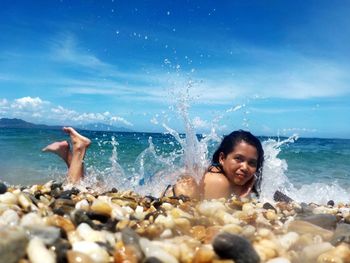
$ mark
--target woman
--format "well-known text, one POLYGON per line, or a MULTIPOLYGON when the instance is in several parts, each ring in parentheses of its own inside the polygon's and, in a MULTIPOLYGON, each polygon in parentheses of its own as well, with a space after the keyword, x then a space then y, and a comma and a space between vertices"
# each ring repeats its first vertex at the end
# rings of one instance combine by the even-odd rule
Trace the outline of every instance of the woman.
MULTIPOLYGON (((166 195, 185 195, 195 199, 199 197, 204 199, 223 198, 227 198, 234 194, 240 197, 248 196, 252 191, 259 195, 259 187, 261 180, 264 152, 261 144, 259 140, 249 132, 241 130, 237 130, 224 137, 220 145, 213 156, 211 165, 203 176, 198 187, 195 180, 192 176, 187 174, 181 177, 173 187, 165 192, 166 195)), ((72 127, 64 127, 63 130, 69 134, 72 142, 73 149, 70 153, 68 141, 56 142, 44 148, 43 151, 47 151, 55 153, 61 157, 66 163, 68 167, 68 180, 72 183, 78 183, 83 176, 83 160, 87 149, 91 142, 89 139, 79 134, 72 127)))
POLYGON ((166 196, 176 195, 174 196, 184 195, 193 198, 209 199, 220 198, 228 198, 233 195, 240 197, 246 197, 252 192, 259 196, 260 184, 262 177, 262 169, 264 158, 264 152, 261 143, 258 138, 246 131, 238 130, 224 137, 222 141, 212 158, 212 163, 203 176, 198 186, 194 178, 188 175, 182 176, 173 187, 165 192, 166 196))

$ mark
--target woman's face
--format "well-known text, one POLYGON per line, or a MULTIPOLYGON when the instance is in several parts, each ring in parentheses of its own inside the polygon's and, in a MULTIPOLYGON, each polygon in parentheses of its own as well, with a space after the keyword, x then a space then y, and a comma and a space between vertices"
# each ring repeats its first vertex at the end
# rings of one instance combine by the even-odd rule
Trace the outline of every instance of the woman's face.
POLYGON ((220 153, 219 161, 222 167, 225 174, 230 182, 237 185, 243 185, 247 183, 254 175, 257 169, 257 165, 258 155, 257 150, 253 145, 248 144, 244 141, 240 141, 234 148, 226 157, 223 153, 220 153))

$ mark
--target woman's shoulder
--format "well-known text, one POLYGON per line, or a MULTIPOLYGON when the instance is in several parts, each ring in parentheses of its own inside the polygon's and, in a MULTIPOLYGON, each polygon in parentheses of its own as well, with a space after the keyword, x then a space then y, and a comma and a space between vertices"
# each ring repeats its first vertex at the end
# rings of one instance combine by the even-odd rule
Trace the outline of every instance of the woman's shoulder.
POLYGON ((228 197, 231 192, 231 187, 229 182, 226 177, 223 173, 212 172, 208 172, 204 174, 201 184, 202 190, 202 191, 204 199, 219 198, 224 197, 228 197))
POLYGON ((203 179, 203 181, 212 182, 219 181, 228 182, 227 178, 223 173, 215 171, 208 171, 204 174, 203 179))

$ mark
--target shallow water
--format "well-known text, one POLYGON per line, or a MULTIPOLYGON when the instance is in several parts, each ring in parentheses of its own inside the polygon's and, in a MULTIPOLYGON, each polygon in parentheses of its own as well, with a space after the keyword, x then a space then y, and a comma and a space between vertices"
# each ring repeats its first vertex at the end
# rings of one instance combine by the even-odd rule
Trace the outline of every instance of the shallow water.
MULTIPOLYGON (((82 134, 93 140, 85 160, 87 171, 87 179, 92 183, 103 180, 109 187, 113 186, 124 189, 134 189, 146 193, 158 194, 167 184, 172 183, 176 180, 175 172, 187 164, 189 156, 185 157, 187 145, 181 145, 171 134, 149 133, 129 133, 82 131, 82 134)), ((350 140, 332 139, 298 138, 293 142, 283 142, 283 139, 260 138, 264 143, 266 159, 264 174, 263 189, 267 198, 271 198, 271 193, 278 189, 282 190, 299 201, 315 201, 324 202, 326 198, 342 201, 348 201, 350 196, 350 140)), ((43 182, 53 179, 62 180, 66 172, 66 168, 63 162, 56 155, 49 153, 42 153, 41 149, 51 142, 68 139, 62 131, 56 130, 12 129, 0 129, 0 164, 1 170, 0 179, 10 184, 20 184, 24 185, 43 182)), ((204 147, 196 156, 205 161, 194 164, 205 166, 218 143, 217 139, 210 140, 197 136, 199 140, 199 146, 204 147)), ((184 139, 184 135, 179 135, 179 139, 184 139)), ((192 158, 197 159, 192 154, 192 158)))

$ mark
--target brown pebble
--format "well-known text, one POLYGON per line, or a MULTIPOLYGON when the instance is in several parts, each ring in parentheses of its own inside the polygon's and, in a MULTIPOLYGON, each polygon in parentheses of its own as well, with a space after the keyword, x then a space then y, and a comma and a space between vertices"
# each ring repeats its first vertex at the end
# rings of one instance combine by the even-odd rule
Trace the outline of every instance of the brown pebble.
POLYGON ((210 263, 212 262, 215 255, 214 251, 210 249, 204 248, 199 248, 196 252, 195 254, 192 262, 195 263, 210 263))
POLYGON ((68 263, 93 263, 93 260, 86 254, 76 251, 69 250, 68 252, 67 250, 67 257, 68 263))

